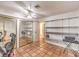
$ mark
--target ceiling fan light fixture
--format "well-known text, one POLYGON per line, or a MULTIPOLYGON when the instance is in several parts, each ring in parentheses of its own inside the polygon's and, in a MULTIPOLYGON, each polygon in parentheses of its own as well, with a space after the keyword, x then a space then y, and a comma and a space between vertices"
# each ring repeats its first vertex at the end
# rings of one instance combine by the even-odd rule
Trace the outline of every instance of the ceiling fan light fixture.
POLYGON ((29 14, 27 17, 28 19, 32 19, 32 18, 29 14))
POLYGON ((35 13, 31 13, 31 16, 36 16, 36 14, 35 13))

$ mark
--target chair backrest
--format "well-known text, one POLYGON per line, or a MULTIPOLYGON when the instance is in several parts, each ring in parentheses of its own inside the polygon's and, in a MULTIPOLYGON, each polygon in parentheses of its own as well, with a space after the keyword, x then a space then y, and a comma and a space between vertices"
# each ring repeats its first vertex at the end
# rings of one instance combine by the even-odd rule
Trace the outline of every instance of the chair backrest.
POLYGON ((13 33, 10 34, 11 40, 11 42, 6 43, 4 47, 5 47, 6 53, 3 54, 3 57, 7 57, 10 56, 11 53, 14 47, 15 42, 16 38, 16 35, 13 33))
POLYGON ((13 45, 14 46, 12 42, 9 42, 5 44, 5 48, 7 52, 13 49, 13 45))
POLYGON ((0 32, 0 37, 2 34, 2 32, 0 32))
POLYGON ((10 37, 14 37, 15 35, 16 34, 12 33, 11 32, 10 37))
POLYGON ((2 48, 1 46, 0 49, 0 56, 4 56, 3 55, 5 52, 2 48))
POLYGON ((5 47, 6 53, 3 54, 3 57, 9 57, 14 46, 12 42, 7 42, 9 43, 6 43, 4 47, 5 47))
POLYGON ((16 36, 14 33, 11 33, 11 35, 10 33, 11 41, 14 45, 15 44, 16 36))
POLYGON ((4 41, 3 40, 3 36, 1 35, 3 35, 1 31, 0 33, 0 42, 4 41))

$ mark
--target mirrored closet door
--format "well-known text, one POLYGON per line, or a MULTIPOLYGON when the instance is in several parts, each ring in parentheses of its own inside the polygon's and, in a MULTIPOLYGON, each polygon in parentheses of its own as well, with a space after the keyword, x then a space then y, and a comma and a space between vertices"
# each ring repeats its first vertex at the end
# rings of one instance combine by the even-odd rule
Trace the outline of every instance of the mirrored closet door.
POLYGON ((20 21, 20 25, 19 32, 20 30, 19 34, 20 32, 19 36, 20 34, 19 38, 20 36, 19 45, 20 47, 31 43, 33 42, 33 22, 29 21, 20 21))

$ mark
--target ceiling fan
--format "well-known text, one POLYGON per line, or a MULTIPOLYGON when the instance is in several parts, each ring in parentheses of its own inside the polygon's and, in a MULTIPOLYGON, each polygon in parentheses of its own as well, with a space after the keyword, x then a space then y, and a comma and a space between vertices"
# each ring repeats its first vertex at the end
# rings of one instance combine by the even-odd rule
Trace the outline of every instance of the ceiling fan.
MULTIPOLYGON (((37 18, 37 14, 38 16, 39 14, 33 11, 32 12, 32 7, 31 2, 26 10, 28 11, 28 13, 27 17, 30 18, 35 18, 33 19, 37 18)), ((39 8, 41 7, 38 5, 33 6, 38 9, 39 8)))
POLYGON ((19 2, 16 1, 17 4, 26 11, 28 12, 25 14, 24 13, 25 17, 32 19, 36 19, 40 17, 44 17, 44 15, 38 13, 33 10, 33 7, 36 9, 39 9, 40 7, 41 6, 37 4, 33 6, 33 5, 31 2, 30 2, 28 6, 26 8, 26 2, 18 1, 19 2), (25 7, 24 8, 24 6, 25 6, 25 7))

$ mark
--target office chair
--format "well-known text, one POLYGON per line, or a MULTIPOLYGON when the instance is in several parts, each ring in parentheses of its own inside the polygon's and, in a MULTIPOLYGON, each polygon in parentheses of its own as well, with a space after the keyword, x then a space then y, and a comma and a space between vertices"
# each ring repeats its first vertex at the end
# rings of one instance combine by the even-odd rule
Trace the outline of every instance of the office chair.
POLYGON ((9 42, 5 44, 5 47, 6 53, 3 54, 3 57, 10 57, 11 51, 12 53, 13 45, 15 45, 11 42, 9 42))
POLYGON ((0 32, 0 42, 4 41, 3 40, 2 32, 0 32))
POLYGON ((15 44, 16 36, 14 33, 11 33, 11 35, 10 33, 11 41, 14 45, 15 44))
POLYGON ((6 43, 5 46, 6 53, 3 54, 3 57, 10 57, 10 56, 13 51, 13 50, 15 43, 16 37, 17 36, 13 33, 10 34, 11 40, 11 42, 6 43))

